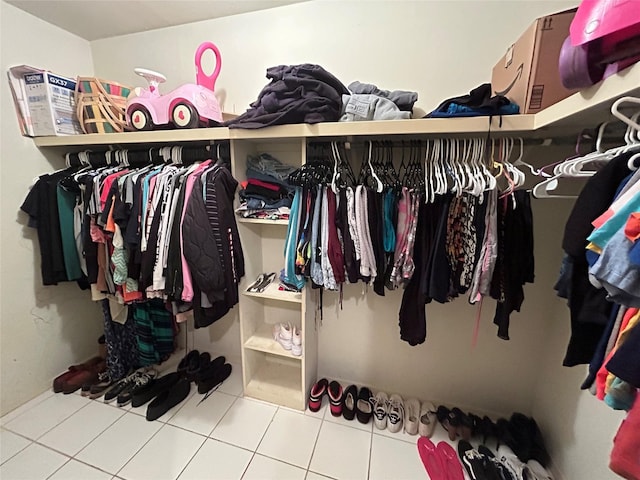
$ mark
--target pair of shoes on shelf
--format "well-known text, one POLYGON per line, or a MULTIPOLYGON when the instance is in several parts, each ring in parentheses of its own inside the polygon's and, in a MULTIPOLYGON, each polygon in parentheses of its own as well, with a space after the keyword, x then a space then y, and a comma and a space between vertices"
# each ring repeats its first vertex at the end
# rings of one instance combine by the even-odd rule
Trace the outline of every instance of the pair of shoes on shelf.
POLYGON ((388 429, 391 433, 396 433, 402 430, 405 411, 405 406, 402 397, 396 394, 389 396, 384 392, 380 391, 372 399, 374 422, 375 427, 381 430, 388 429))
POLYGON ((276 272, 270 273, 261 273, 254 282, 254 283, 249 286, 246 291, 253 293, 262 293, 266 288, 276 277, 276 272))
POLYGON ((373 398, 371 390, 367 387, 361 387, 360 389, 355 385, 350 385, 344 392, 342 399, 342 412, 344 419, 352 421, 355 417, 361 424, 368 424, 374 414, 373 405, 373 398))
MULTIPOLYGON (((430 479, 435 480, 464 480, 465 478, 460 461, 454 449, 447 443, 443 441, 439 442, 437 446, 428 438, 424 437, 420 437, 417 442, 418 453, 430 479)), ((484 477, 470 477, 479 480, 486 478, 484 477)))
POLYGON ((284 349, 291 352, 294 356, 302 356, 302 343, 301 332, 298 327, 287 322, 288 323, 278 323, 273 326, 273 337, 284 349))
POLYGON ((92 383, 98 380, 98 375, 106 370, 106 363, 103 358, 97 356, 81 364, 70 366, 67 372, 60 375, 53 380, 53 392, 69 394, 74 392, 81 388, 86 383, 92 383))
POLYGON ((315 383, 312 387, 309 395, 308 408, 313 412, 318 412, 322 406, 322 400, 325 395, 329 396, 330 409, 332 416, 337 417, 341 416, 343 412, 343 389, 340 383, 336 381, 329 382, 326 378, 322 378, 315 383))

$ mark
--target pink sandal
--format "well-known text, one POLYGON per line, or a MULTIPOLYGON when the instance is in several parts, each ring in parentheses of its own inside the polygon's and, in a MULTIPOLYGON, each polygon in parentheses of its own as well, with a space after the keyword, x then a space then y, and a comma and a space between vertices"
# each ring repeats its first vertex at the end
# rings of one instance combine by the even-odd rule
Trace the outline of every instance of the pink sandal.
POLYGON ((443 465, 443 469, 445 470, 447 479, 450 480, 466 480, 465 479, 462 467, 455 450, 447 443, 443 441, 438 443, 436 448, 443 465))
POLYGON ((424 466, 429 476, 430 480, 449 480, 445 467, 443 463, 444 459, 441 454, 431 440, 425 437, 420 437, 417 441, 418 452, 424 466))

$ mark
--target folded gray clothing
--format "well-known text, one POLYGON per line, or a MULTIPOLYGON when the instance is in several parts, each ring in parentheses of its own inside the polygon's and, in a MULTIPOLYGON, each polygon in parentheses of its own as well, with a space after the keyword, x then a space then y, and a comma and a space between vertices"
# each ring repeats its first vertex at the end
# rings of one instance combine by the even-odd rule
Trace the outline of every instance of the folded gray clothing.
POLYGON ((356 94, 371 94, 387 98, 396 104, 401 111, 412 111, 414 105, 418 98, 417 92, 398 90, 391 91, 379 89, 376 85, 364 83, 357 81, 353 81, 348 87, 349 91, 356 94))
POLYGON ((381 96, 365 94, 342 95, 342 114, 339 121, 343 122, 348 121, 387 120, 407 119, 410 118, 410 112, 402 111, 391 101, 381 96))

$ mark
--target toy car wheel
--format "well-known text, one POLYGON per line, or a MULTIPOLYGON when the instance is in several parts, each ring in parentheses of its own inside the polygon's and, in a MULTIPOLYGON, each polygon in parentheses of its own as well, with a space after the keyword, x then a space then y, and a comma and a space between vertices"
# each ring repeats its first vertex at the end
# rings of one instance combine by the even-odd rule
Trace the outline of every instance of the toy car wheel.
POLYGON ((145 107, 141 106, 137 106, 131 111, 130 120, 131 126, 136 130, 140 131, 145 130, 149 130, 153 127, 153 123, 150 115, 148 111, 145 107))
POLYGON ((185 102, 180 102, 173 107, 172 114, 172 123, 178 128, 195 128, 199 126, 200 121, 198 113, 194 107, 190 104, 185 102))

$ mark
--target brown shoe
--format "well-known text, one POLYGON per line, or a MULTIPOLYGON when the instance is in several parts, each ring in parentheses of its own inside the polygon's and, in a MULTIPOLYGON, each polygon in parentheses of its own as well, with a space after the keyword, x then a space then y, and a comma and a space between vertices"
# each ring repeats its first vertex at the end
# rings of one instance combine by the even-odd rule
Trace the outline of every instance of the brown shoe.
POLYGON ((85 383, 94 383, 98 381, 98 375, 106 370, 106 362, 100 358, 99 362, 87 368, 88 369, 77 370, 74 375, 67 377, 62 386, 62 392, 65 394, 69 394, 74 392, 81 388, 85 383))
POLYGON ((94 357, 82 364, 74 365, 70 366, 67 372, 64 373, 55 378, 53 382, 53 389, 55 393, 59 393, 63 391, 64 383, 68 381, 80 371, 90 369, 104 360, 100 357, 94 357))

